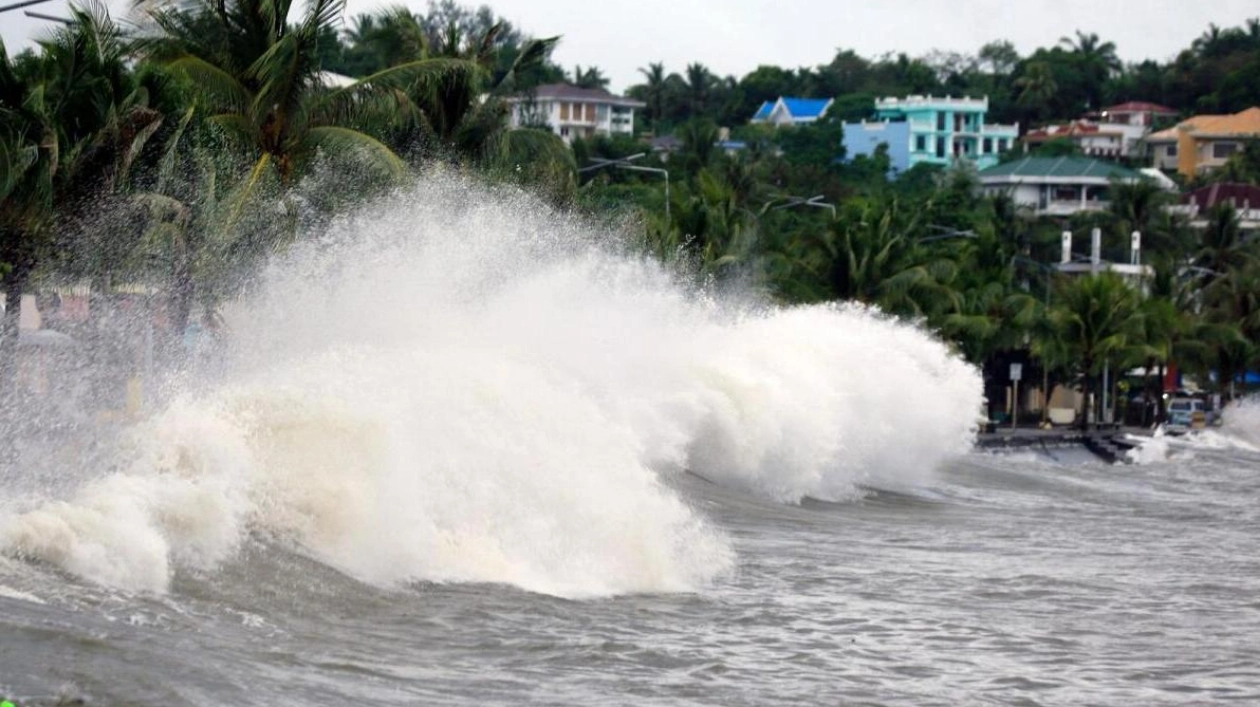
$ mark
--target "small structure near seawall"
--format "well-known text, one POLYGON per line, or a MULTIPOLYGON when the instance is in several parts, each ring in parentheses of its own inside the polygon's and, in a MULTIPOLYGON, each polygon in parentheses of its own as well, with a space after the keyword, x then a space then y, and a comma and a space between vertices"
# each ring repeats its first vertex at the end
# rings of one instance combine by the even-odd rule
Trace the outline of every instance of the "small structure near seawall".
POLYGON ((1027 450, 1032 452, 1072 446, 1084 448, 1107 463, 1129 462, 1126 452, 1137 445, 1116 426, 1104 426, 1085 431, 1078 429, 1007 429, 981 433, 977 436, 976 445, 978 449, 1001 451, 1027 450))

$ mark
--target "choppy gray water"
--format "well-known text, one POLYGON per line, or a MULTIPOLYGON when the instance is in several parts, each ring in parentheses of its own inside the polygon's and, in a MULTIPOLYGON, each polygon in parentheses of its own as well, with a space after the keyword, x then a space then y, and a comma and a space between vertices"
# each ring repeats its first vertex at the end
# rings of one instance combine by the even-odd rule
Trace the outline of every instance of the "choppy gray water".
POLYGON ((305 237, 227 311, 227 335, 211 370, 183 370, 135 425, 98 431, 88 410, 75 425, 42 429, 0 478, 0 693, 23 707, 82 697, 89 705, 961 705, 1260 704, 1259 406, 1232 411, 1225 430, 1180 446, 1152 441, 1139 465, 1110 467, 1074 458, 980 456, 969 452, 982 397, 980 374, 930 334, 858 306, 775 307, 753 293, 716 292, 528 199, 440 176, 305 237))
POLYGON ((1033 457, 971 455, 948 463, 932 486, 910 493, 871 493, 861 501, 775 505, 693 479, 682 484, 686 500, 731 535, 738 558, 736 573, 696 592, 566 600, 488 584, 417 584, 385 592, 255 538, 240 556, 212 574, 178 576, 168 595, 158 597, 103 590, 44 565, 0 564, 0 687, 27 705, 61 692, 103 705, 518 704, 817 705, 1075 705, 1260 703, 1260 453, 1174 446, 1171 459, 1143 465, 1060 464, 1033 457))

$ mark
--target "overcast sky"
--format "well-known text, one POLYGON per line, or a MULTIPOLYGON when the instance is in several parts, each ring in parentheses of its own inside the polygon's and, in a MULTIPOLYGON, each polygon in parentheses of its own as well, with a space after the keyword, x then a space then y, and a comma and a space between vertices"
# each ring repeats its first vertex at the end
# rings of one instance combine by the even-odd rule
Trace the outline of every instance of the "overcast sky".
MULTIPOLYGON (((839 48, 850 48, 868 58, 895 51, 917 56, 939 49, 974 53, 984 42, 1008 38, 1023 55, 1040 46, 1050 46, 1079 29, 1115 43, 1122 60, 1170 59, 1213 23, 1225 27, 1241 25, 1247 18, 1260 16, 1260 4, 1253 0, 927 0, 764 0, 496 0, 486 3, 473 1, 469 5, 488 4, 500 15, 533 36, 563 35, 554 58, 570 72, 575 64, 601 67, 617 92, 639 81, 638 68, 659 60, 671 71, 682 72, 687 63, 699 61, 718 74, 741 76, 763 63, 793 68, 827 63, 839 48)), ((11 52, 25 44, 48 24, 24 17, 21 10, 0 15, 0 32, 11 52)), ((390 0, 349 0, 350 15, 394 4, 390 0)), ((64 14, 67 0, 54 0, 33 9, 50 14, 64 14)), ((409 6, 423 10, 424 0, 410 0, 409 6)), ((114 0, 113 7, 128 8, 129 2, 114 0)))

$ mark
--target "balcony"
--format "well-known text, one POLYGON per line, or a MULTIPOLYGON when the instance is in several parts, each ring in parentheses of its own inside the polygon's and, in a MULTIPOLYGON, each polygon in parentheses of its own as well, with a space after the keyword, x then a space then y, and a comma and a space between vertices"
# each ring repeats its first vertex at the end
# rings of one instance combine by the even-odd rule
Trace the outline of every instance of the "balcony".
POLYGON ((1052 200, 1038 206, 1035 211, 1036 215, 1049 216, 1070 216, 1074 214, 1085 212, 1099 212, 1108 210, 1111 205, 1111 201, 1095 200, 1082 201, 1077 199, 1069 200, 1052 200))
POLYGON ((1019 128, 1019 124, 986 124, 982 126, 982 134, 986 136, 1009 137, 1013 138, 1018 136, 1019 128))
POLYGON ((954 97, 950 96, 941 97, 916 95, 912 95, 904 98, 890 97, 877 99, 875 103, 876 110, 897 109, 903 110, 939 106, 943 107, 949 110, 976 110, 987 111, 989 103, 987 98, 954 97))

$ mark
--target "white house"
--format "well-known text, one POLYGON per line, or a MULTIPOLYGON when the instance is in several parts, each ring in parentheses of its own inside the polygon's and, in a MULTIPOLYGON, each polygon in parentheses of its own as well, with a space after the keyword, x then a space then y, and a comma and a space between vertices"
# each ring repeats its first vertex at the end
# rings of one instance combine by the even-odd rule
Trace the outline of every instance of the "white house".
POLYGON ((1145 178, 1141 174, 1120 165, 1086 157, 1027 157, 981 170, 978 175, 983 192, 989 195, 1009 194, 1017 205, 1029 208, 1039 215, 1065 216, 1084 211, 1099 211, 1109 207, 1108 190, 1112 180, 1134 181, 1145 178))
POLYGON ((547 126, 568 144, 576 137, 591 138, 597 135, 633 134, 634 111, 647 105, 641 101, 614 95, 603 89, 582 88, 565 84, 541 85, 529 94, 508 98, 512 108, 511 127, 547 126))
POLYGON ((1173 118, 1178 114, 1173 109, 1147 102, 1128 102, 1105 108, 1101 111, 1086 114, 1083 118, 1066 124, 1052 125, 1030 131, 1022 138, 1026 152, 1047 142, 1055 140, 1065 140, 1075 144, 1086 156, 1114 158, 1135 156, 1142 152, 1141 143, 1157 121, 1173 118))

